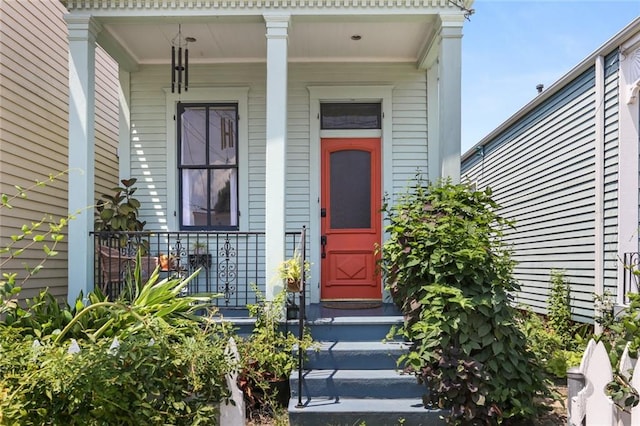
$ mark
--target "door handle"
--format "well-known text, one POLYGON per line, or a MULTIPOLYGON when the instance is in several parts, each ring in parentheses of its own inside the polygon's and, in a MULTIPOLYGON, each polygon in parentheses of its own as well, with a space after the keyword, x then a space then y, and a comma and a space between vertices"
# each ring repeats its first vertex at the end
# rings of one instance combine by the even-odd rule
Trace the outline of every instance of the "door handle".
POLYGON ((321 236, 321 245, 322 247, 321 258, 326 258, 326 250, 325 250, 327 242, 327 238, 326 235, 322 235, 324 236, 321 236))

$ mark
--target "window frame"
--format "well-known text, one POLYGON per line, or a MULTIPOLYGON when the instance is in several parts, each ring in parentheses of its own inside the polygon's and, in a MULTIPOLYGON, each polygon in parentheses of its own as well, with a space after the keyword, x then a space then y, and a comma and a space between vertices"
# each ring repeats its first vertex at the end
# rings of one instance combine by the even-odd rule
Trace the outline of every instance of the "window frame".
POLYGON ((158 185, 156 179, 149 173, 145 176, 145 180, 153 195, 158 197, 158 203, 155 208, 159 223, 162 230, 169 231, 181 229, 178 214, 180 202, 177 156, 177 102, 190 103, 236 103, 238 107, 238 198, 238 231, 250 231, 249 224, 249 155, 250 143, 248 129, 248 86, 238 86, 236 87, 210 88, 204 87, 200 88, 196 91, 191 91, 180 94, 172 93, 170 87, 164 87, 165 99, 166 127, 166 186, 158 185), (163 200, 166 200, 166 214, 162 204, 163 200))
MULTIPOLYGON (((239 165, 238 146, 239 146, 238 133, 238 104, 231 102, 178 102, 176 106, 177 152, 178 184, 178 222, 180 230, 212 230, 237 231, 239 228, 239 165), (184 165, 182 159, 182 114, 190 108, 196 109, 204 108, 205 112, 205 133, 209 135, 209 123, 210 111, 220 107, 232 107, 235 111, 235 124, 234 128, 235 144, 235 163, 231 165, 226 165, 214 164, 209 157, 211 151, 209 147, 210 142, 213 140, 210 136, 206 137, 205 153, 206 159, 202 164, 194 165, 184 165), (211 224, 199 225, 186 225, 184 219, 183 194, 184 196, 183 172, 186 170, 192 170, 205 171, 207 176, 207 194, 208 204, 210 204, 211 196, 211 192, 216 190, 211 185, 211 175, 216 170, 235 170, 236 181, 235 186, 235 206, 236 214, 235 221, 236 225, 215 225, 211 224)), ((213 212, 213 206, 208 205, 206 211, 207 221, 209 221, 213 212)))

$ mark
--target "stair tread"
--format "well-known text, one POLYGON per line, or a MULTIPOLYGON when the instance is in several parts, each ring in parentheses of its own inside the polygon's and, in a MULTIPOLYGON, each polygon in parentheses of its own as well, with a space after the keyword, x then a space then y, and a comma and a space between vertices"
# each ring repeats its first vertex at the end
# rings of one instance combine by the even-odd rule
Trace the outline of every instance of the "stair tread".
MULTIPOLYGON (((303 380, 322 380, 331 379, 335 381, 338 380, 363 379, 383 379, 405 377, 408 379, 416 379, 413 375, 404 373, 400 370, 394 369, 364 370, 327 369, 312 369, 303 372, 303 380)), ((295 378, 297 378, 297 372, 295 372, 295 378)))
POLYGON ((370 413, 371 412, 425 412, 433 411, 425 408, 422 402, 419 398, 345 398, 316 397, 306 400, 302 400, 304 407, 299 409, 297 406, 298 401, 295 397, 290 400, 289 407, 289 412, 303 412, 312 410, 316 412, 355 412, 357 411, 370 413))
POLYGON ((306 325, 310 326, 315 325, 353 325, 364 324, 368 325, 385 324, 400 324, 404 321, 402 316, 347 316, 341 317, 336 317, 320 318, 306 321, 306 325))
POLYGON ((390 350, 401 350, 406 351, 411 347, 407 342, 391 341, 320 341, 317 346, 309 349, 311 351, 344 351, 365 350, 369 351, 390 350))

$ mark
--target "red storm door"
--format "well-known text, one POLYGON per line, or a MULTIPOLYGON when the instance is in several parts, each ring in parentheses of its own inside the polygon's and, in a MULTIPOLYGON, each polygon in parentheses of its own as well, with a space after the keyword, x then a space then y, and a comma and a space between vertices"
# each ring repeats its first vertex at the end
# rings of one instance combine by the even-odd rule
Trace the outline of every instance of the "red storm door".
POLYGON ((380 275, 376 273, 376 259, 375 248, 381 241, 381 219, 380 138, 333 138, 321 140, 321 210, 322 253, 321 264, 321 300, 381 300, 382 296, 380 275))

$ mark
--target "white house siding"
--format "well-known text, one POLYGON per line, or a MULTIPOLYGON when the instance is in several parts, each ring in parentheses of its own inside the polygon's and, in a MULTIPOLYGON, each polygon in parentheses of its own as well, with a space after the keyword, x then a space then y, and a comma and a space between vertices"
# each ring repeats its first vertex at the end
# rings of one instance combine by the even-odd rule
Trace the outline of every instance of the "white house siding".
MULTIPOLYGON (((595 224, 595 72, 592 66, 484 146, 484 162, 480 152, 474 156, 466 156, 462 165, 463 176, 477 182, 480 187, 491 186, 496 201, 502 206, 500 214, 515 221, 515 229, 507 231, 505 241, 513 246, 513 257, 516 262, 515 276, 522 286, 516 301, 529 305, 535 310, 544 312, 550 285, 550 269, 564 269, 571 284, 571 302, 574 318, 588 321, 593 315, 595 244, 594 230, 595 224)), ((606 160, 611 174, 615 169, 612 160, 613 150, 609 142, 606 160)), ((616 85, 609 72, 607 88, 616 85)), ((611 201, 612 193, 608 193, 608 209, 614 208, 611 201)), ((608 175, 608 182, 610 191, 612 176, 608 175)), ((608 234, 606 243, 611 243, 612 236, 608 234)), ((606 231, 612 232, 610 220, 606 231)), ((604 255, 611 257, 611 251, 604 255)))
MULTIPOLYGON (((63 19, 65 10, 60 2, 47 0, 15 0, 0 2, 0 193, 15 194, 14 184, 29 188, 37 180, 46 180, 50 173, 54 175, 67 169, 68 124, 68 62, 67 27, 63 19)), ((9 235, 18 234, 21 225, 42 220, 46 213, 56 220, 67 215, 67 184, 69 176, 63 175, 43 188, 30 189, 27 200, 15 200, 13 209, 0 209, 0 245, 7 246, 9 235)), ((95 135, 100 146, 111 139, 111 147, 117 135, 117 118, 113 128, 113 111, 117 112, 117 99, 113 82, 113 68, 112 61, 99 50, 96 84, 100 91, 97 116, 109 116, 105 121, 101 120, 95 135)), ((32 297, 40 288, 49 287, 52 294, 62 298, 67 294, 67 246, 64 240, 58 247, 59 255, 48 260, 42 270, 25 284, 21 297, 32 297)), ((44 258, 42 249, 26 250, 16 262, 2 267, 3 272, 14 270, 24 278, 23 261, 33 267, 44 258)), ((95 180, 101 189, 114 185, 102 183, 107 175, 117 172, 117 164, 112 160, 103 163, 103 147, 95 156, 100 172, 95 180)), ((71 178, 80 179, 79 171, 70 171, 71 178)), ((84 214, 93 214, 90 208, 84 214)))
MULTIPOLYGON (((361 64, 291 64, 289 68, 289 87, 287 203, 287 230, 298 230, 309 222, 310 206, 315 201, 310 199, 309 98, 308 86, 387 84, 393 86, 393 188, 397 191, 403 190, 418 168, 426 172, 427 155, 426 140, 426 86, 424 73, 409 65, 361 64)), ((177 197, 173 187, 166 182, 167 155, 175 156, 175 146, 167 150, 165 132, 174 132, 165 123, 165 89, 169 81, 166 66, 145 66, 131 75, 132 131, 131 154, 131 176, 153 185, 159 199, 161 208, 157 208, 158 203, 152 202, 147 184, 141 184, 138 197, 142 203, 142 213, 149 229, 162 229, 165 225, 158 211, 166 212, 167 196, 177 197)), ((197 91, 199 87, 248 87, 248 117, 240 117, 240 121, 248 119, 249 162, 239 167, 249 167, 249 210, 248 231, 264 231, 265 173, 265 64, 242 64, 205 67, 193 66, 190 70, 190 92, 197 91)), ((173 215, 173 211, 165 213, 173 215)))
POLYGON ((118 67, 114 60, 102 49, 98 46, 96 50, 96 69, 95 82, 96 92, 95 107, 96 111, 95 116, 95 185, 96 199, 100 198, 101 194, 107 193, 111 194, 114 186, 119 185, 118 166, 118 134, 119 114, 118 93, 119 89, 118 74, 118 67))
MULTIPOLYGON (((394 191, 404 190, 418 168, 427 174, 426 78, 425 73, 408 64, 361 64, 289 64, 286 212, 286 227, 288 231, 299 231, 303 225, 309 226, 311 214, 319 214, 318 194, 311 194, 312 180, 318 178, 310 175, 310 163, 320 158, 312 158, 309 139, 312 124, 309 120, 309 86, 335 85, 393 85, 393 140, 386 143, 393 143, 393 176, 384 178, 391 180, 394 191)), ((149 230, 167 229, 166 214, 170 217, 178 212, 167 211, 169 197, 178 197, 176 183, 167 182, 167 167, 175 167, 175 146, 167 147, 165 132, 175 132, 172 122, 167 129, 165 106, 165 99, 169 78, 166 66, 145 66, 131 75, 131 121, 132 125, 131 156, 131 176, 140 180, 138 197, 142 203, 141 212, 149 230), (160 202, 153 202, 151 198, 158 198, 160 202)), ((248 228, 240 231, 264 231, 265 227, 265 151, 266 93, 264 64, 226 64, 213 66, 191 66, 189 92, 195 92, 199 88, 248 87, 248 117, 240 117, 240 121, 248 119, 248 141, 239 141, 248 144, 248 164, 240 164, 240 168, 248 166, 248 228)), ((185 102, 190 98, 184 93, 185 102)), ((172 232, 178 229, 168 226, 172 232)))

